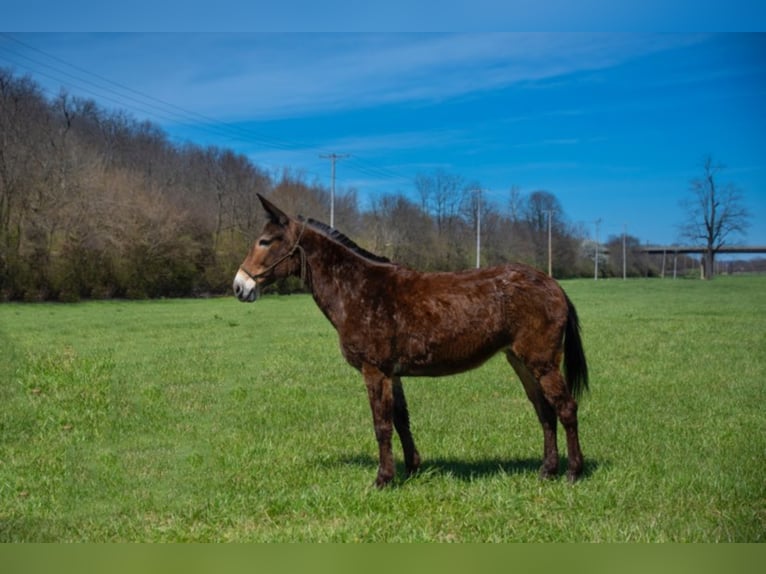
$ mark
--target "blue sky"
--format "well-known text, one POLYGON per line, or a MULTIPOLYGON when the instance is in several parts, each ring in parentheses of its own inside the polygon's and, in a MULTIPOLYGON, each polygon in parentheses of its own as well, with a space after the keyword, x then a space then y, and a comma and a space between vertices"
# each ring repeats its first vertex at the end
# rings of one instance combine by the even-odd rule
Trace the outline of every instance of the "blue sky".
POLYGON ((414 193, 414 177, 441 169, 482 186, 488 199, 504 208, 511 185, 527 193, 541 188, 556 195, 570 221, 594 229, 593 221, 601 218, 600 239, 624 230, 648 243, 674 243, 684 214, 679 204, 706 153, 727 165, 721 177, 741 187, 753 217, 746 244, 766 244, 766 34, 661 33, 548 33, 372 34, 225 33, 13 34, 0 36, 0 65, 34 77, 52 96, 64 85, 70 93, 96 99, 103 107, 125 109, 138 119, 148 119, 160 125, 174 141, 227 147, 244 154, 269 171, 290 167, 329 186, 330 164, 319 155, 333 153, 352 155, 337 164, 337 187, 357 189, 363 205, 371 198, 386 192, 414 193))

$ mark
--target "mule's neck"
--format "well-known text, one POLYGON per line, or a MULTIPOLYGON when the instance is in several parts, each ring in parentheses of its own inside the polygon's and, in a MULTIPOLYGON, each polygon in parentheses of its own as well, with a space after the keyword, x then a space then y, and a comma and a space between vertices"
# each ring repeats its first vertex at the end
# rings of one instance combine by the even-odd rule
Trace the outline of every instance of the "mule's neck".
POLYGON ((376 273, 391 265, 371 261, 315 229, 307 228, 302 243, 306 255, 307 265, 307 273, 306 284, 320 309, 336 328, 345 322, 352 302, 365 295, 366 285, 376 273))

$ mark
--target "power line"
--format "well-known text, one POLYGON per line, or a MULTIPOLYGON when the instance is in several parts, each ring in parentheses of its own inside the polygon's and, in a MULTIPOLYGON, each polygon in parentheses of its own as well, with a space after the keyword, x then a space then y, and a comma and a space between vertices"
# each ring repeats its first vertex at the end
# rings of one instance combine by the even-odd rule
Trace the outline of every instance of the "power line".
POLYGON ((76 76, 65 69, 33 58, 6 46, 0 45, 2 49, 18 58, 22 58, 36 65, 51 70, 61 76, 55 76, 5 56, 6 60, 65 85, 70 85, 89 94, 131 109, 137 109, 143 113, 166 120, 196 122, 196 128, 226 137, 239 136, 271 148, 290 151, 303 148, 311 148, 311 145, 268 136, 250 129, 224 122, 155 97, 90 71, 20 40, 7 33, 0 33, 2 37, 86 76, 76 76), (126 105, 125 100, 134 103, 126 105), (117 101, 113 96, 122 99, 117 101), (95 81, 86 77, 93 77, 95 81))
POLYGON ((350 167, 361 173, 369 176, 387 181, 395 182, 398 181, 409 184, 412 184, 412 178, 401 174, 387 167, 377 166, 362 159, 356 156, 353 156, 350 163, 350 167))
MULTIPOLYGON (((145 93, 86 69, 21 40, 8 33, 0 32, 0 37, 8 42, 0 44, 0 57, 14 65, 59 83, 62 87, 72 89, 131 111, 157 119, 174 123, 185 122, 194 130, 220 137, 251 142, 264 147, 284 151, 319 150, 315 145, 272 137, 243 126, 221 121, 145 93), (11 47, 9 42, 41 56, 36 58, 11 47)), ((349 164, 349 169, 360 174, 388 182, 397 182, 403 185, 412 183, 412 178, 385 167, 355 157, 349 164)), ((331 184, 334 189, 335 183, 334 177, 331 184)), ((44 88, 46 93, 52 93, 44 88)))

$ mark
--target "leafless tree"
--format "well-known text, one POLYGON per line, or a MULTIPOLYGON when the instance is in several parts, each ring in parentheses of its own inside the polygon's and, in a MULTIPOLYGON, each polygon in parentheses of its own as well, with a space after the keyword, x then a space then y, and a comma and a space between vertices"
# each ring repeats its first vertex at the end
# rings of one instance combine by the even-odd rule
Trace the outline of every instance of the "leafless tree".
POLYGON ((521 218, 521 213, 523 209, 523 195, 519 186, 514 185, 509 189, 508 204, 509 216, 512 223, 517 223, 521 218))
POLYGON ((418 206, 403 195, 399 194, 385 194, 375 199, 367 216, 371 250, 395 261, 422 270, 433 270, 438 268, 434 247, 435 234, 428 216, 418 206))
POLYGON ((686 220, 680 228, 681 236, 692 243, 702 243, 705 249, 703 257, 703 278, 708 279, 713 278, 715 256, 724 245, 733 240, 743 237, 749 225, 750 214, 745 205, 742 191, 735 184, 721 181, 720 175, 725 166, 716 162, 710 154, 703 158, 701 167, 702 175, 690 181, 689 196, 683 200, 681 204, 686 214, 686 220))
POLYGON ((448 173, 442 170, 436 170, 432 175, 421 174, 416 177, 415 186, 421 201, 421 209, 432 216, 435 220, 439 234, 452 232, 452 226, 458 218, 460 208, 467 192, 467 186, 462 176, 448 173))

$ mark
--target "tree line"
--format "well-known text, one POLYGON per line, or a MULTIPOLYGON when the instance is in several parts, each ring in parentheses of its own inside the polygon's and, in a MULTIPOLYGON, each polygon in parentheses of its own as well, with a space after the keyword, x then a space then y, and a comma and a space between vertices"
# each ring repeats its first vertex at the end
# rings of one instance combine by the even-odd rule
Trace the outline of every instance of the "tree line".
MULTIPOLYGON (((157 125, 64 93, 47 99, 38 83, 0 68, 0 300, 78 300, 82 298, 139 298, 193 296, 225 293, 230 288, 231 278, 264 221, 255 193, 266 195, 288 212, 327 221, 330 197, 329 189, 295 171, 268 172, 245 157, 225 148, 173 143, 157 125)), ((586 242, 586 231, 569 223, 555 195, 542 189, 526 194, 512 187, 503 201, 488 201, 474 184, 455 174, 438 171, 417 176, 410 194, 397 190, 377 196, 362 210, 356 189, 343 190, 335 196, 335 225, 367 249, 421 270, 452 270, 475 266, 477 217, 481 217, 481 266, 520 260, 547 271, 549 237, 555 277, 593 276, 595 249, 586 242)), ((629 250, 629 276, 658 275, 657 261, 629 250)), ((600 262, 601 275, 623 274, 620 254, 600 262)), ((290 282, 276 287, 288 291, 300 287, 290 282)), ((639 246, 638 238, 626 238, 631 247, 639 246)), ((621 247, 608 252, 622 254, 621 247)))

